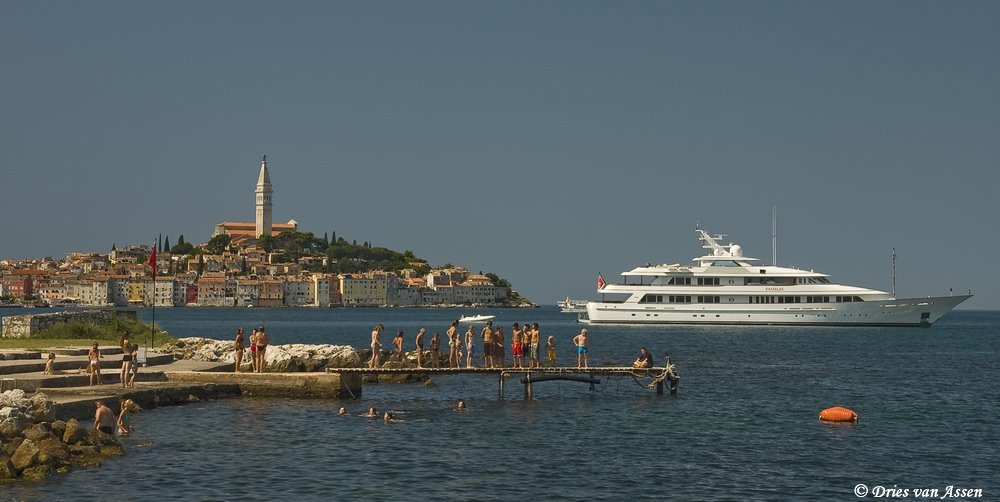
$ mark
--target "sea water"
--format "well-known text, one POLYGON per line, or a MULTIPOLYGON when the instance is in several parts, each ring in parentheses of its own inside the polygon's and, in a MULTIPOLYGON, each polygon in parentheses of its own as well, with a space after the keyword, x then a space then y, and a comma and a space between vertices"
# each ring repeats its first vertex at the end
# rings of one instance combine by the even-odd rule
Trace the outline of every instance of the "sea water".
MULTIPOLYGON (((434 386, 367 384, 358 400, 229 399, 142 411, 136 418, 137 433, 123 440, 128 453, 97 468, 80 468, 42 482, 0 485, 3 500, 149 499, 154 500, 409 500, 418 499, 500 500, 747 499, 800 500, 858 499, 856 494, 913 499, 932 490, 981 489, 984 499, 1000 499, 999 424, 1000 312, 955 311, 930 328, 810 327, 587 326, 592 339, 591 365, 630 363, 644 345, 659 359, 669 350, 682 378, 677 395, 657 395, 629 377, 605 377, 593 388, 580 382, 544 382, 533 385, 534 399, 526 402, 517 377, 506 381, 506 399, 498 399, 498 377, 465 375, 433 377, 434 386), (831 424, 817 421, 819 410, 838 404, 859 412, 859 424, 831 424), (396 414, 395 424, 359 416, 370 406, 396 414), (468 402, 469 411, 455 411, 458 399, 468 402), (349 416, 336 416, 343 405, 349 416)), ((491 313, 508 332, 511 322, 539 322, 543 337, 556 336, 560 366, 577 364, 570 340, 583 327, 554 308, 469 311, 442 309, 187 309, 156 309, 156 322, 173 335, 230 338, 238 327, 266 326, 273 343, 328 343, 366 346, 375 323, 386 325, 385 344, 398 329, 404 331, 409 351, 418 328, 442 332, 461 314, 491 313)), ((154 313, 142 309, 139 317, 148 321, 154 313)))

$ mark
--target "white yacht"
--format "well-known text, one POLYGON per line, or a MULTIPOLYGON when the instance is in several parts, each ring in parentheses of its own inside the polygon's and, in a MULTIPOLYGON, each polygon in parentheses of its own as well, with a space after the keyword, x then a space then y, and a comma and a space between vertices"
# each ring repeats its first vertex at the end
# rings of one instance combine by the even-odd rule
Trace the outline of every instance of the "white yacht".
POLYGON ((589 302, 586 313, 579 320, 587 323, 668 324, 852 325, 899 326, 928 326, 972 295, 961 295, 899 299, 887 292, 832 283, 826 274, 792 268, 754 264, 759 260, 743 256, 741 247, 736 244, 720 244, 723 235, 711 235, 698 228, 699 240, 711 253, 697 258, 689 267, 677 264, 645 265, 621 274, 625 280, 618 284, 605 283, 602 276, 598 280, 598 290, 603 300, 589 302), (608 295, 619 296, 618 300, 605 300, 608 295))

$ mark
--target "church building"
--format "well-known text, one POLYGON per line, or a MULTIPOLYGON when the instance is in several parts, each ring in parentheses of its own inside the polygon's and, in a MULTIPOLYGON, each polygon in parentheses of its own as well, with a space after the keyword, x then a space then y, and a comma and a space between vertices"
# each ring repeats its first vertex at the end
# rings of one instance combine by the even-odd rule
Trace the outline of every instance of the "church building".
POLYGON ((294 219, 284 224, 280 223, 272 224, 272 187, 268 170, 266 155, 264 155, 261 161, 255 193, 256 218, 255 222, 223 222, 216 225, 212 237, 219 235, 229 235, 233 237, 233 242, 238 244, 242 241, 254 239, 262 235, 276 236, 285 231, 297 232, 297 223, 294 219))

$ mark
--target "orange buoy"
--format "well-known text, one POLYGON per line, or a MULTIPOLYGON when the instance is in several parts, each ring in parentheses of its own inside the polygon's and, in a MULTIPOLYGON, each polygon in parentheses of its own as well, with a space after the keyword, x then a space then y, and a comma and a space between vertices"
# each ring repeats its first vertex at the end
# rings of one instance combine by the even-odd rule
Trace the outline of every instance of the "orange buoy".
POLYGON ((859 419, 857 414, 852 410, 843 407, 837 406, 822 410, 819 414, 819 419, 823 421, 838 422, 858 422, 859 419))

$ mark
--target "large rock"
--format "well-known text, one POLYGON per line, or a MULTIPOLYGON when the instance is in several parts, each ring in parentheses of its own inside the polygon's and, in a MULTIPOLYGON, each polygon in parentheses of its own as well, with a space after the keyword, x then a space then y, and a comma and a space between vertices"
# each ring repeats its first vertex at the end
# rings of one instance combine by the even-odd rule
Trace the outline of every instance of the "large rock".
MULTIPOLYGON (((363 359, 359 351, 350 346, 323 344, 309 345, 303 344, 268 345, 265 354, 265 372, 307 372, 322 371, 331 367, 361 367, 363 359)), ((181 339, 179 344, 169 348, 177 358, 198 360, 231 364, 235 362, 235 355, 232 342, 192 337, 181 339)), ((250 367, 250 351, 245 351, 242 368, 249 371, 250 367)))
POLYGON ((57 439, 53 438, 49 438, 36 443, 40 451, 38 461, 39 465, 49 465, 57 469, 69 465, 71 455, 68 446, 57 439))
POLYGON ((4 454, 0 453, 0 481, 5 480, 11 480, 17 478, 17 471, 14 467, 12 461, 11 463, 10 457, 4 454))
POLYGON ((58 438, 63 438, 66 427, 66 422, 60 420, 56 420, 51 423, 51 429, 53 434, 58 438))
POLYGON ((21 474, 22 479, 33 481, 43 480, 53 474, 55 470, 50 465, 39 465, 24 469, 21 474))
POLYGON ((2 450, 3 454, 5 454, 9 457, 14 454, 17 449, 24 440, 24 438, 19 436, 10 440, 10 442, 4 444, 2 450))
POLYGON ((31 467, 37 464, 39 456, 41 452, 37 445, 32 440, 24 440, 11 457, 11 461, 16 470, 20 472, 27 468, 31 467))
POLYGON ((89 438, 88 429, 82 424, 74 418, 72 418, 66 422, 65 431, 62 438, 64 443, 71 445, 81 444, 88 445, 93 444, 84 440, 89 438))
POLYGON ((26 428, 30 426, 32 422, 28 416, 18 408, 8 406, 0 408, 0 438, 11 438, 20 435, 26 428))
POLYGON ((46 395, 42 393, 35 393, 29 400, 29 405, 28 414, 32 417, 35 422, 50 422, 56 419, 52 401, 48 399, 46 395))
POLYGON ((40 423, 37 423, 31 426, 23 432, 25 438, 36 442, 36 443, 49 438, 56 438, 52 432, 49 424, 45 422, 40 423))

